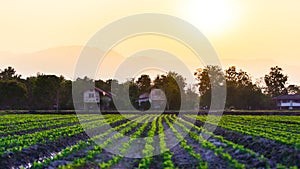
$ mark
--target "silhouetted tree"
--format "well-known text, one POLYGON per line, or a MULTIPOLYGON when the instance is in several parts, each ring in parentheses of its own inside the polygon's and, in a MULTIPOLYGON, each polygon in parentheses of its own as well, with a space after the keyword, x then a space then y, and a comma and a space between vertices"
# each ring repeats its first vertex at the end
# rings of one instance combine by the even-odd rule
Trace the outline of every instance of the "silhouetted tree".
POLYGON ((252 83, 252 80, 248 73, 242 70, 237 70, 235 66, 232 66, 225 70, 225 79, 224 74, 220 67, 216 66, 207 66, 203 69, 198 69, 195 74, 196 78, 199 82, 199 92, 201 96, 200 106, 204 108, 209 108, 211 103, 211 94, 213 87, 218 88, 218 86, 226 85, 226 101, 225 108, 248 109, 254 109, 267 108, 269 103, 269 98, 263 94, 261 90, 257 85, 252 83))
POLYGON ((210 92, 212 87, 216 87, 224 84, 224 74, 222 70, 219 66, 213 65, 208 65, 203 69, 199 68, 194 74, 196 78, 199 82, 198 84, 199 86, 199 92, 201 96, 202 96, 209 92, 209 90, 210 92))
POLYGON ((136 84, 138 88, 139 94, 142 94, 146 92, 149 92, 149 90, 151 86, 151 80, 149 76, 150 75, 146 75, 144 74, 140 76, 136 82, 136 84))
POLYGON ((290 94, 300 94, 300 87, 296 85, 289 85, 287 88, 287 93, 290 94))
POLYGON ((185 103, 182 105, 186 106, 182 108, 184 109, 187 110, 192 110, 199 109, 199 105, 200 97, 196 92, 197 89, 193 88, 194 87, 191 87, 187 88, 187 89, 185 93, 185 97, 183 101, 185 103))
POLYGON ((0 108, 3 109, 17 109, 24 108, 25 100, 26 102, 27 90, 25 84, 22 83, 15 80, 0 80, 0 108))
POLYGON ((62 79, 54 75, 38 75, 35 81, 35 86, 34 84, 33 92, 34 104, 36 109, 53 109, 53 106, 56 104, 58 97, 60 86, 61 81, 62 79))
POLYGON ((129 80, 125 83, 128 83, 129 87, 129 94, 130 100, 132 105, 137 109, 140 107, 138 107, 138 103, 137 101, 139 97, 139 93, 138 86, 134 81, 134 78, 133 78, 129 80))
POLYGON ((265 103, 265 99, 266 97, 262 92, 260 88, 255 84, 253 84, 252 80, 248 73, 242 70, 237 71, 235 66, 232 66, 225 70, 226 83, 227 85, 227 90, 226 107, 228 108, 233 107, 239 109, 257 109, 264 108, 266 107, 265 103))
POLYGON ((0 80, 20 80, 21 76, 21 75, 16 74, 16 73, 15 69, 9 66, 9 67, 4 69, 4 70, 0 72, 0 80))
POLYGON ((110 91, 110 85, 107 80, 106 82, 100 79, 95 81, 95 86, 98 88, 100 88, 106 91, 110 91))
POLYGON ((65 109, 71 110, 69 109, 74 109, 73 105, 72 90, 72 82, 71 80, 67 80, 62 77, 61 76, 60 80, 59 99, 59 109, 65 109))
POLYGON ((173 72, 168 72, 167 75, 165 75, 157 76, 155 80, 154 81, 154 88, 156 88, 160 89, 165 93, 167 101, 166 105, 168 110, 179 110, 181 105, 181 97, 185 98, 184 97, 184 88, 186 84, 185 80, 182 76, 177 73, 173 72))
MULTIPOLYGON (((137 102, 139 95, 146 92, 150 92, 152 88, 162 89, 166 96, 167 102, 167 109, 177 110, 180 109, 181 101, 186 106, 181 109, 193 109, 199 100, 199 96, 192 87, 185 90, 186 83, 184 78, 176 72, 169 72, 165 74, 157 76, 152 83, 149 75, 143 74, 136 80, 130 79, 123 83, 119 83, 117 80, 111 79, 104 81, 100 79, 95 81, 86 77, 76 79, 75 81, 67 80, 61 76, 37 74, 37 76, 29 77, 26 79, 21 79, 21 75, 16 74, 15 68, 8 67, 1 71, 0 69, 0 109, 53 109, 53 106, 59 101, 59 109, 73 109, 73 101, 78 102, 83 102, 83 92, 96 86, 97 87, 113 93, 123 109, 127 109, 132 105, 137 108, 137 102), (129 103, 127 94, 129 89, 129 103), (75 86, 76 90, 72 90, 75 86)), ((237 70, 235 66, 231 66, 227 70, 223 71, 220 67, 211 65, 196 70, 195 77, 199 82, 200 106, 210 106, 212 91, 226 84, 227 94, 226 108, 233 107, 239 109, 261 109, 270 108, 271 102, 271 97, 283 94, 300 94, 299 86, 295 85, 285 86, 288 77, 282 73, 282 69, 277 66, 271 68, 270 73, 263 78, 266 86, 262 85, 262 82, 253 83, 249 74, 242 70, 237 70)), ((149 103, 144 103, 145 108, 150 107, 149 103)), ((111 101, 111 109, 115 106, 111 101)), ((100 101, 105 102, 105 100, 100 101)))
POLYGON ((224 78, 224 74, 222 70, 219 66, 213 65, 209 65, 204 68, 199 68, 194 74, 196 78, 199 82, 198 84, 199 88, 200 98, 200 106, 203 108, 209 108, 211 103, 211 95, 212 89, 217 89, 221 86, 225 85, 226 83, 224 78))
POLYGON ((283 94, 287 94, 287 89, 286 91, 285 85, 287 81, 288 77, 282 73, 282 68, 275 66, 276 67, 271 67, 271 70, 269 74, 265 75, 264 79, 267 87, 267 92, 271 97, 278 96, 283 94))

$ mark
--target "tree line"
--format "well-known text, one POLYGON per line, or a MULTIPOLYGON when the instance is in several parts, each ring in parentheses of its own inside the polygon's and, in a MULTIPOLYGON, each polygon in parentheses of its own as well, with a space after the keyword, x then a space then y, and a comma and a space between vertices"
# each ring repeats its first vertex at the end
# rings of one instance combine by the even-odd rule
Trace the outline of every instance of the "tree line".
MULTIPOLYGON (((8 67, 0 71, 0 109, 50 110, 57 108, 61 110, 74 110, 72 94, 72 85, 77 84, 77 85, 89 83, 93 84, 97 87, 107 91, 111 91, 111 86, 115 86, 117 91, 117 97, 121 102, 124 101, 123 105, 125 109, 131 104, 138 109, 137 100, 141 94, 148 93, 154 88, 161 89, 166 94, 166 109, 170 110, 187 109, 193 108, 199 104, 201 109, 207 109, 210 107, 211 95, 214 85, 219 86, 225 85, 226 89, 226 103, 225 107, 228 109, 274 109, 275 107, 271 97, 287 94, 300 94, 299 86, 295 85, 287 85, 288 76, 284 74, 282 68, 276 66, 270 68, 270 72, 259 81, 254 82, 248 73, 240 69, 238 70, 234 65, 223 71, 219 66, 208 65, 208 66, 196 70, 194 74, 198 84, 191 85, 187 85, 186 80, 184 77, 175 72, 169 72, 163 75, 159 75, 152 81, 150 76, 145 74, 136 79, 130 79, 121 84, 118 80, 113 79, 105 80, 93 80, 86 77, 76 79, 75 81, 67 80, 62 76, 39 74, 23 79, 21 75, 17 74, 14 68, 8 67), (121 94, 123 90, 129 90, 130 103, 125 101, 126 97, 121 94), (186 106, 181 108, 181 105, 186 106)), ((79 91, 76 91, 78 95, 83 97, 83 92, 90 87, 86 86, 79 91)), ((77 98, 80 103, 84 98, 77 98)), ((111 109, 115 108, 111 102, 111 109)), ((146 104, 145 107, 150 106, 146 104)))

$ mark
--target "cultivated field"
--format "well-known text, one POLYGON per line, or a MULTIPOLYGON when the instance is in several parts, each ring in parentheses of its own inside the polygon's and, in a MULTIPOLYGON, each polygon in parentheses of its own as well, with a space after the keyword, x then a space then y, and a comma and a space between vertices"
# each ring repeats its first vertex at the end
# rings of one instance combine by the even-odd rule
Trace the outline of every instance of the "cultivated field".
POLYGON ((80 115, 80 123, 76 115, 53 115, 13 114, 0 116, 0 168, 102 168, 209 168, 213 169, 220 168, 300 168, 300 116, 244 116, 224 115, 217 125, 217 116, 211 116, 207 122, 207 116, 186 115, 140 115, 136 114, 120 115, 80 115), (218 125, 214 132, 209 132, 203 127, 208 124, 213 128, 218 125), (108 151, 113 149, 118 154, 114 154, 108 151), (142 158, 128 158, 128 154, 132 157, 144 157, 142 158), (138 144, 141 151, 136 148, 138 144))

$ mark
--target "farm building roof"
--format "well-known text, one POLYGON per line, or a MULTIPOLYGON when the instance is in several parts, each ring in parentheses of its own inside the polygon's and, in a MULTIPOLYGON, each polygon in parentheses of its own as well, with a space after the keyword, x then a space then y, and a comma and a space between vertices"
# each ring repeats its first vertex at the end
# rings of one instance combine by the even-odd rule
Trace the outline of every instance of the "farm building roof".
POLYGON ((139 98, 140 99, 150 98, 149 97, 149 93, 144 93, 140 95, 139 98))
POLYGON ((275 97, 272 98, 275 100, 299 100, 300 98, 300 94, 292 94, 288 95, 282 95, 275 97))
POLYGON ((99 88, 95 87, 95 90, 102 93, 103 95, 107 95, 109 97, 113 97, 111 96, 115 94, 112 93, 99 88))

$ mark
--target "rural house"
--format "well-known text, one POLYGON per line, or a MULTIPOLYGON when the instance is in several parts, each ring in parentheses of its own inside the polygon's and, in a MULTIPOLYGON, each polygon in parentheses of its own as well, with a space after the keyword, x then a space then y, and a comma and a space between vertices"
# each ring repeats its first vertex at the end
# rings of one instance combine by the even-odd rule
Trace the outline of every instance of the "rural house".
POLYGON ((111 101, 112 95, 111 93, 99 88, 94 87, 96 88, 92 89, 90 89, 85 91, 83 94, 84 110, 96 110, 100 108, 100 110, 103 110, 108 109, 111 101))
POLYGON ((165 95, 160 89, 151 89, 150 94, 148 93, 144 93, 140 95, 138 101, 138 105, 140 109, 147 109, 142 105, 145 104, 150 103, 154 109, 159 109, 164 108, 165 104, 166 104, 166 100, 165 95))
POLYGON ((282 95, 275 97, 273 97, 273 101, 274 99, 276 103, 276 106, 280 109, 300 109, 300 94, 295 94, 293 95, 282 95))

